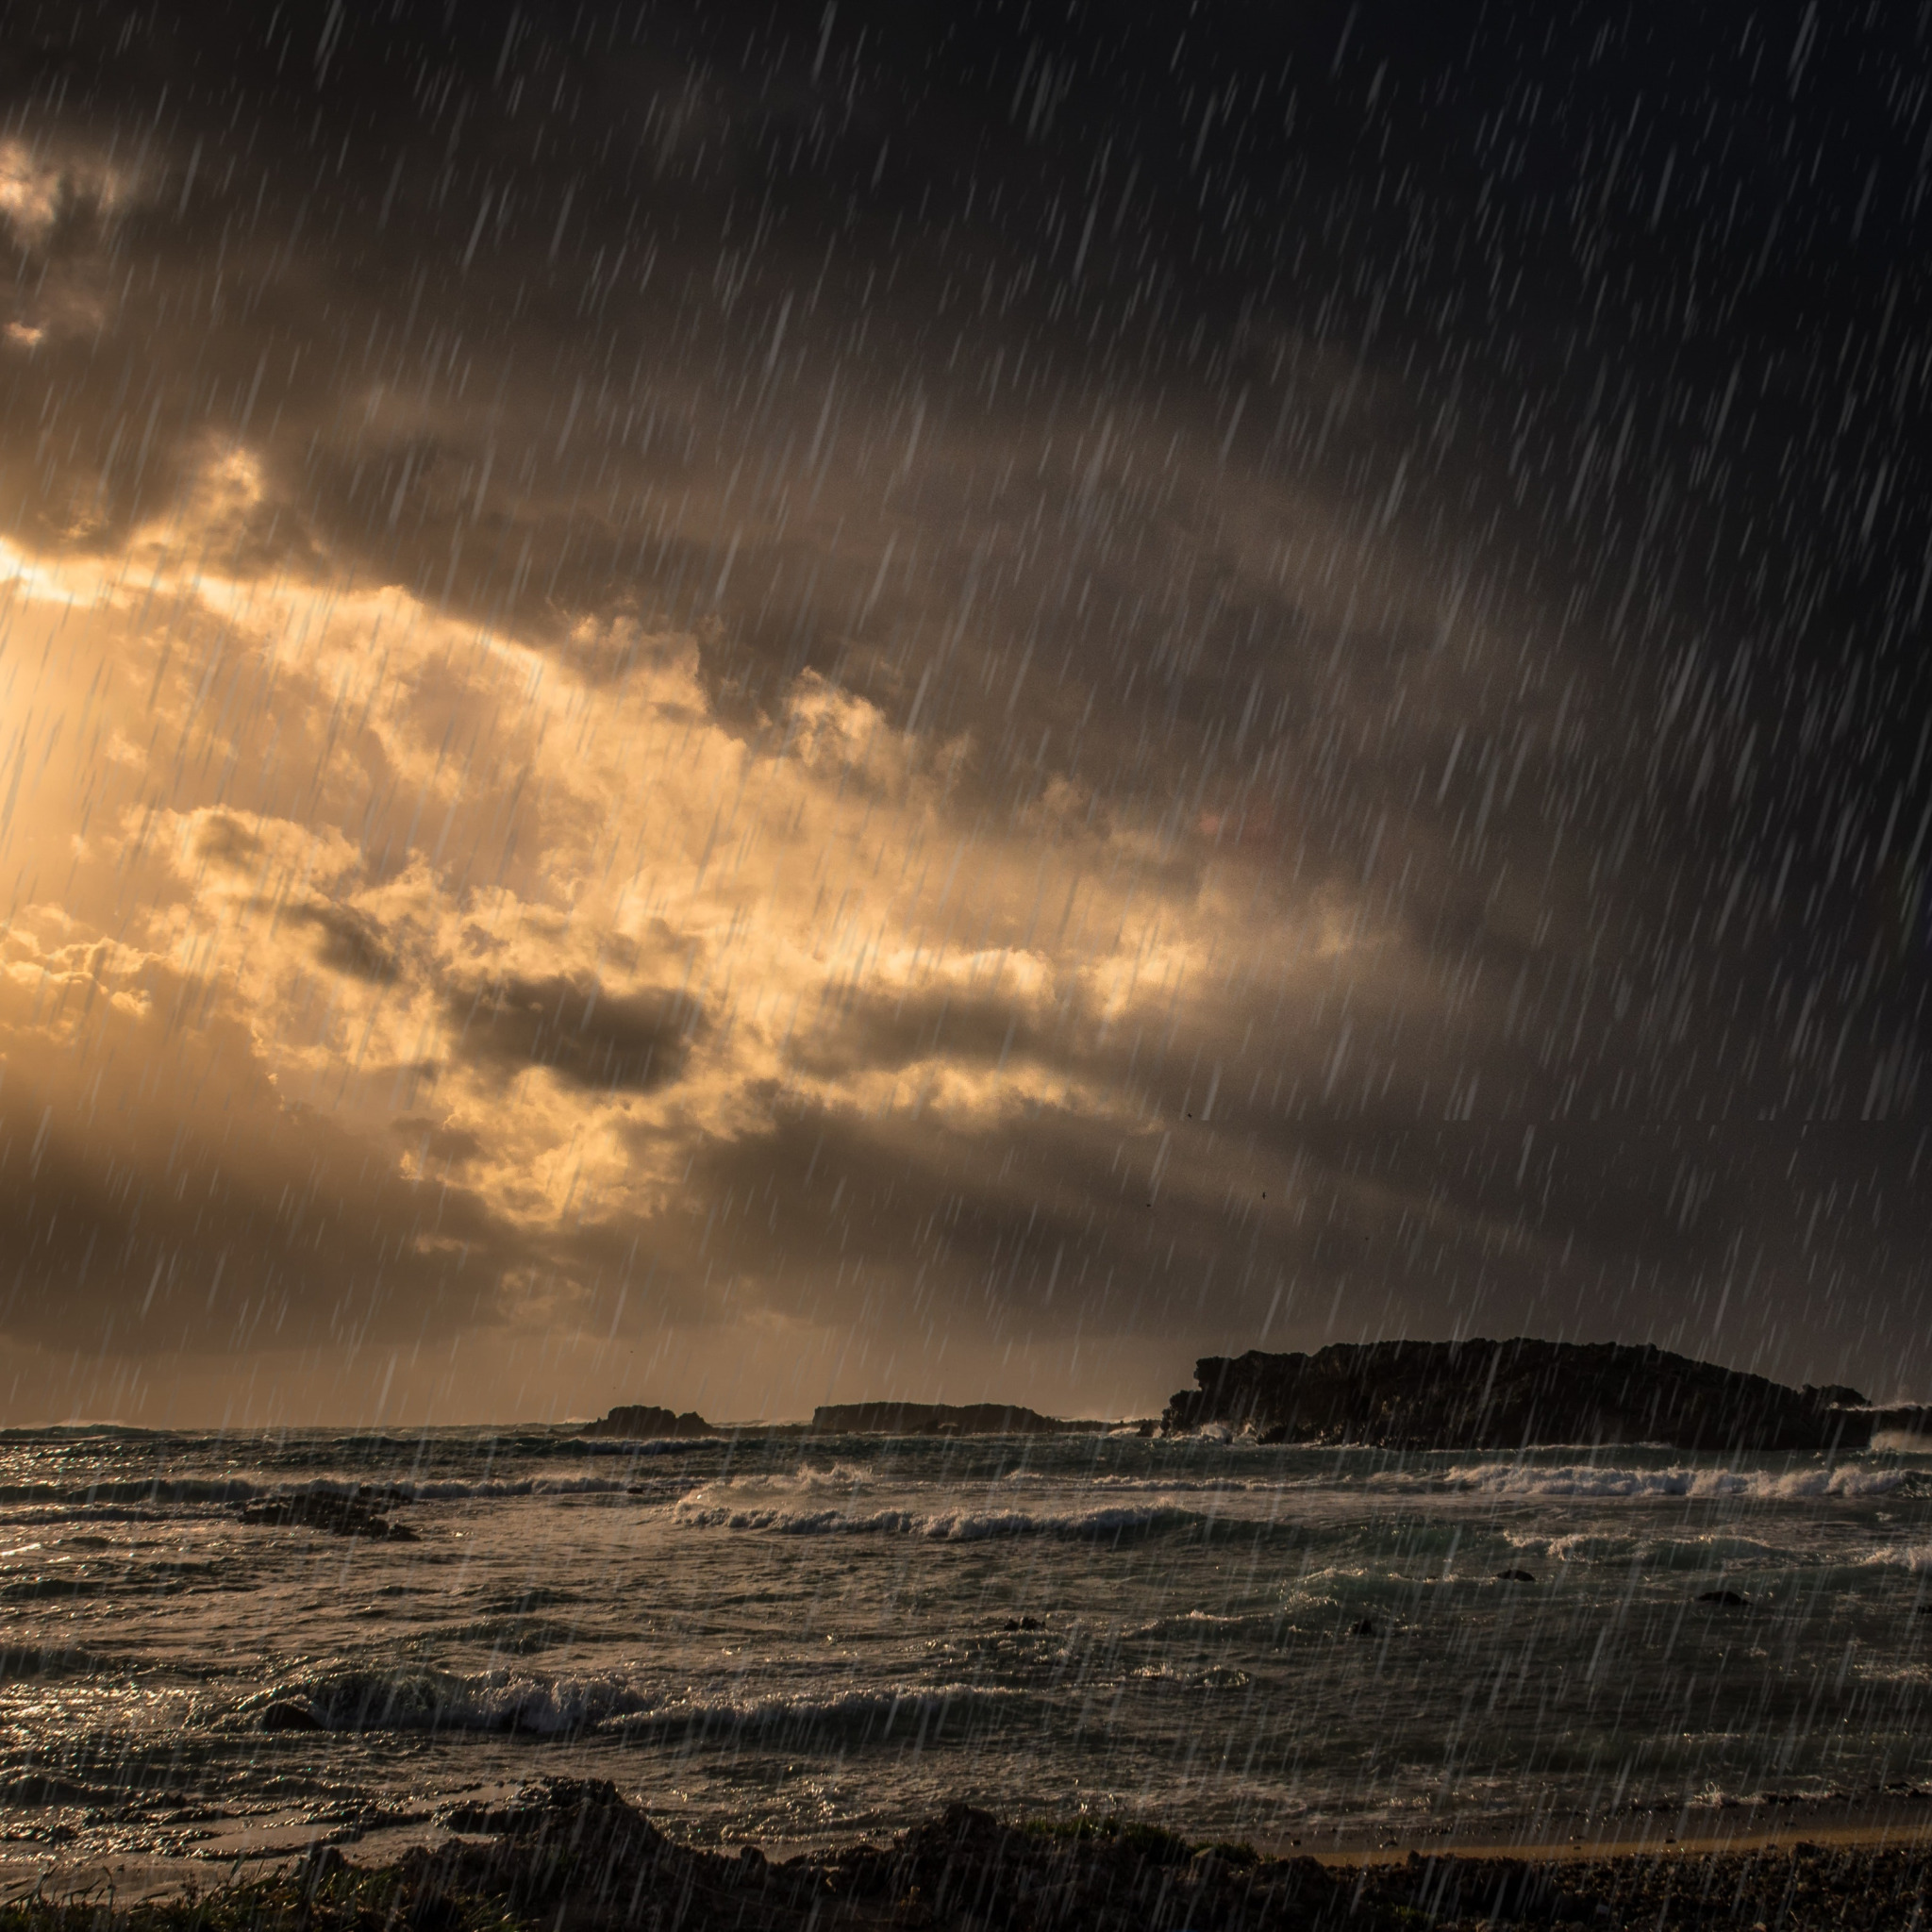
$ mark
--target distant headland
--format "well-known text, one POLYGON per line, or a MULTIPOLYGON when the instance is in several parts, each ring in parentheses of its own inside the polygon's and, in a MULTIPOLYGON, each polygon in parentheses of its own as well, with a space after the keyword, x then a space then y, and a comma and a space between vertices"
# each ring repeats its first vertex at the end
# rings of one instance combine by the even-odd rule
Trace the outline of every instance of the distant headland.
POLYGON ((1333 1344, 1312 1354, 1248 1353, 1236 1358, 1208 1357, 1195 1363, 1197 1388, 1175 1393, 1162 1416, 1162 1433, 1177 1434, 1213 1424, 1251 1432, 1262 1441, 1362 1445, 1392 1449, 1513 1449, 1541 1443, 1657 1444, 1683 1450, 1824 1451, 1866 1448, 1882 1430, 1925 1430, 1932 1418, 1922 1407, 1874 1407, 1858 1391, 1840 1386, 1793 1388, 1646 1345, 1574 1343, 1518 1339, 1333 1344))
POLYGON ((819 1406, 815 1410, 810 1430, 817 1434, 884 1434, 905 1436, 983 1435, 1041 1435, 1100 1433, 1113 1425, 1102 1421, 1054 1419, 1019 1406, 987 1403, 961 1406, 891 1402, 819 1406))
MULTIPOLYGON (((1062 1435, 1100 1433, 1117 1425, 1104 1421, 1052 1419, 1024 1407, 994 1403, 961 1405, 874 1401, 818 1407, 810 1423, 758 1425, 749 1432, 764 1435, 881 1435, 909 1437, 1062 1435)), ((575 1434, 642 1441, 722 1436, 747 1432, 731 1425, 712 1424, 693 1410, 681 1413, 651 1406, 631 1405, 615 1407, 606 1417, 575 1429, 575 1434)), ((1151 1434, 1152 1421, 1143 1425, 1151 1434)))
POLYGON ((737 1435, 954 1437, 1097 1434, 1130 1426, 1143 1435, 1186 1436, 1217 1426, 1267 1442, 1412 1450, 1507 1450, 1553 1443, 1654 1444, 1676 1449, 1770 1453, 1863 1449, 1885 1431, 1932 1434, 1932 1407, 1874 1405, 1857 1390, 1838 1385, 1797 1388, 1645 1345, 1477 1339, 1456 1341, 1400 1341, 1332 1344, 1311 1354, 1249 1352, 1238 1357, 1208 1357, 1195 1363, 1196 1388, 1176 1391, 1159 1419, 1128 1424, 1052 1418, 1018 1405, 875 1401, 819 1406, 809 1423, 718 1426, 697 1413, 641 1405, 621 1406, 575 1433, 642 1441, 737 1435))

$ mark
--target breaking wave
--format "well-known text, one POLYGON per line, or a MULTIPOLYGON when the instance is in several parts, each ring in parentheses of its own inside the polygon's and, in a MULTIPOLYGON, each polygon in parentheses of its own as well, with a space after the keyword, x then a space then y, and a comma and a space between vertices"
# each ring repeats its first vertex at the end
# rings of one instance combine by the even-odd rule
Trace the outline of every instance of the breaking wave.
POLYGON ((321 1477, 295 1483, 264 1483, 239 1477, 135 1478, 76 1483, 41 1482, 0 1484, 0 1505, 90 1507, 122 1505, 160 1506, 227 1505, 306 1496, 369 1496, 374 1500, 414 1502, 531 1496, 624 1493, 634 1485, 623 1475, 540 1475, 507 1479, 434 1479, 365 1482, 352 1479, 321 1477))
POLYGON ((833 1734, 849 1740, 933 1735, 946 1724, 1027 1702, 1024 1692, 961 1684, 855 1690, 833 1696, 736 1697, 666 1693, 616 1672, 549 1676, 509 1669, 465 1674, 425 1669, 382 1671, 345 1667, 327 1669, 291 1680, 245 1700, 236 1713, 242 1722, 259 1722, 270 1707, 298 1706, 325 1729, 341 1732, 419 1731, 519 1732, 540 1736, 575 1735, 603 1726, 620 1727, 625 1735, 789 1739, 833 1734))
POLYGON ((1008 1714, 1035 1701, 1027 1692, 1004 1688, 954 1683, 929 1687, 894 1687, 851 1691, 831 1697, 804 1695, 749 1699, 682 1699, 621 1724, 625 1735, 671 1733, 691 1738, 724 1736, 769 1740, 836 1737, 850 1743, 936 1736, 948 1727, 979 1717, 1008 1714))
POLYGON ((957 1509, 924 1513, 900 1507, 862 1512, 831 1508, 801 1509, 774 1505, 719 1502, 708 1497, 687 1498, 674 1507, 676 1520, 687 1526, 804 1536, 846 1535, 910 1535, 937 1541, 961 1542, 1030 1536, 1085 1541, 1117 1540, 1213 1522, 1208 1514, 1174 1506, 1111 1506, 1062 1512, 1016 1509, 957 1509))
POLYGON ((1444 1487, 1523 1498, 1741 1498, 1769 1501, 1879 1495, 1892 1492, 1908 1480, 1909 1472, 1851 1465, 1783 1471, 1678 1467, 1647 1469, 1588 1465, 1541 1466, 1501 1462, 1453 1467, 1439 1478, 1444 1487))
POLYGON ((425 1668, 387 1670, 345 1667, 326 1669, 287 1681, 244 1701, 238 1708, 242 1718, 257 1718, 271 1706, 295 1705, 325 1729, 339 1731, 413 1730, 520 1731, 550 1736, 585 1730, 614 1718, 649 1708, 659 1700, 619 1673, 595 1673, 556 1677, 506 1670, 466 1674, 425 1668))
POLYGON ((1932 1545, 1886 1545, 1871 1552, 1860 1559, 1861 1566, 1902 1567, 1915 1574, 1932 1574, 1932 1545))

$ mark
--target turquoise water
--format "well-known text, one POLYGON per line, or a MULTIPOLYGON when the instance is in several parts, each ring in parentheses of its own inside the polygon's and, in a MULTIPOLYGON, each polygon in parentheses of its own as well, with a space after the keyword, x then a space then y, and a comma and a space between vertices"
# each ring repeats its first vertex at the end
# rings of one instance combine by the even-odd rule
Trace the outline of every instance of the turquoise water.
POLYGON ((78 1430, 0 1437, 0 1812, 16 1843, 156 1854, 227 1851, 238 1830, 434 1836, 441 1806, 541 1772, 609 1776, 689 1837, 800 1841, 890 1829, 959 1796, 1014 1814, 1147 1813, 1190 1833, 1286 1843, 1341 1824, 1362 1832, 1455 1818, 1657 1808, 1931 1782, 1932 1457, 1900 1454, 1693 1461, 1663 1450, 1407 1457, 1121 1438, 944 1441, 859 1439, 614 1445, 522 1430, 374 1437, 301 1433, 268 1439, 78 1430), (374 1543, 238 1521, 244 1499, 362 1482, 399 1485, 416 1541, 374 1543), (264 1733, 268 1705, 293 1706, 322 1728, 264 1733))

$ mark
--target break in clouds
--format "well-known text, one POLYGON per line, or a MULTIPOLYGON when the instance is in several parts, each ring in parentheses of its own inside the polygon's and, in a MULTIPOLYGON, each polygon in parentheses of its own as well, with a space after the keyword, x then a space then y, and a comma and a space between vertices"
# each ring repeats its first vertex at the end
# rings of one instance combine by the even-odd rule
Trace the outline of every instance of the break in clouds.
POLYGON ((1110 25, 841 7, 491 10, 454 35, 436 9, 301 7, 141 19, 52 9, 8 22, 0 170, 0 1397, 9 1419, 473 1418, 591 1412, 626 1398, 744 1417, 879 1394, 1145 1413, 1208 1351, 1479 1332, 1656 1341, 1782 1375, 1890 1390, 1924 1370, 1928 782, 1924 423, 1932 359, 1922 263, 1925 106, 1911 63, 1819 21, 1633 22, 1515 82, 1489 26, 1170 8, 1110 25))

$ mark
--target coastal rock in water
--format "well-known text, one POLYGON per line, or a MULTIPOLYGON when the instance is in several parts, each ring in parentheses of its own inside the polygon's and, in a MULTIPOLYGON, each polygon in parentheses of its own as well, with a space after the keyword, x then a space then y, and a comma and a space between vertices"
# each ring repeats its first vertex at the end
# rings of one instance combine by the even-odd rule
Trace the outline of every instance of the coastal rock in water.
POLYGON ((1499 1582, 1534 1584, 1538 1581, 1537 1577, 1532 1574, 1521 1569, 1508 1569, 1497 1574, 1494 1579, 1499 1582))
POLYGON ((902 1402, 869 1402, 821 1406, 815 1409, 810 1431, 817 1434, 881 1434, 900 1436, 1091 1434, 1104 1432, 1110 1424, 1093 1420, 1070 1421, 1046 1417, 1023 1407, 996 1404, 952 1405, 902 1402))
POLYGON ((416 1532, 404 1524, 391 1521, 386 1511, 401 1499, 396 1491, 364 1487, 349 1494, 322 1491, 304 1491, 256 1499, 242 1506, 238 1519, 247 1525, 274 1527, 295 1526, 316 1529, 338 1535, 374 1541, 416 1541, 416 1532))
POLYGON ((1727 1607, 1749 1607, 1749 1598, 1729 1589, 1716 1589, 1700 1593, 1696 1600, 1700 1603, 1727 1607))
POLYGON ((258 1721, 259 1729, 265 1732, 314 1732, 325 1728, 321 1720, 305 1705, 290 1700, 277 1700, 261 1710, 258 1721))
POLYGON ((1163 1432, 1174 1434, 1214 1427, 1253 1430, 1263 1441, 1363 1445, 1401 1450, 1512 1450, 1538 1443, 1659 1444, 1681 1450, 1769 1452, 1849 1450, 1869 1446, 1876 1419, 1904 1410, 1874 1410, 1853 1389, 1799 1389, 1643 1345, 1567 1343, 1520 1338, 1502 1341, 1336 1343, 1312 1354, 1248 1353, 1237 1358, 1207 1357, 1196 1363, 1197 1389, 1176 1392, 1163 1415, 1163 1432))
POLYGON ((677 1412, 645 1404, 614 1407, 603 1419, 584 1425, 577 1433, 591 1437, 609 1437, 640 1441, 708 1437, 723 1433, 695 1411, 677 1412))

